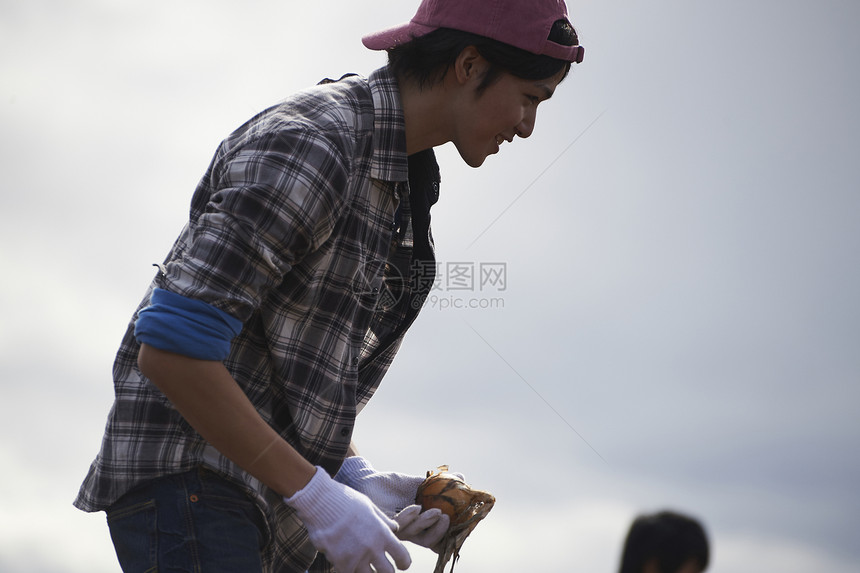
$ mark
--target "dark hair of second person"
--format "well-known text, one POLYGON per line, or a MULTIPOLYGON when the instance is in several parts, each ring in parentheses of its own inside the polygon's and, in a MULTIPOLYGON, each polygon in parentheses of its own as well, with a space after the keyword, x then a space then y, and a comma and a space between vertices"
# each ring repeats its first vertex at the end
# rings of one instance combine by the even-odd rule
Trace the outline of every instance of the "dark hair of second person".
POLYGON ((703 527, 696 519, 673 511, 662 511, 657 513, 638 516, 631 525, 624 544, 619 573, 700 573, 706 570, 709 562, 709 543, 703 527))

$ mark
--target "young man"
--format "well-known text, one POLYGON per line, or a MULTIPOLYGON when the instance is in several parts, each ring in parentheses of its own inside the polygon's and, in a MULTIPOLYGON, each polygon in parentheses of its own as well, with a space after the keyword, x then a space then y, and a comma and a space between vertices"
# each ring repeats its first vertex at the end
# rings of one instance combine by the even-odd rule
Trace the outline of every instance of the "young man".
POLYGON ((308 89, 257 115, 222 142, 192 199, 190 218, 133 317, 114 365, 115 399, 101 448, 74 504, 86 511, 104 510, 123 570, 305 571, 320 553, 315 569, 332 566, 340 573, 405 570, 411 559, 401 539, 433 548, 447 528, 447 518, 435 510, 423 512, 412 504, 421 477, 377 472, 350 448, 354 417, 373 394, 433 283, 434 260, 429 210, 438 197, 439 174, 432 147, 451 141, 467 164, 478 167, 504 143, 533 133, 537 105, 550 97, 571 66, 584 55, 561 0, 424 0, 412 22, 364 38, 366 47, 388 51, 390 64, 365 78, 349 76, 308 89))

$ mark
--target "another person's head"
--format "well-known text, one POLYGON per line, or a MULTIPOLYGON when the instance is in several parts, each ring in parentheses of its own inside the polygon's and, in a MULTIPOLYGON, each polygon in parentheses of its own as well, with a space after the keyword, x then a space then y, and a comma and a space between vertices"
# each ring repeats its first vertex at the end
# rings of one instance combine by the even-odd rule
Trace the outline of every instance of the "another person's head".
POLYGON ((700 573, 706 570, 709 562, 709 543, 703 527, 695 518, 671 511, 662 511, 657 513, 639 516, 633 522, 625 540, 619 573, 700 573))
MULTIPOLYGON (((363 42, 368 48, 388 51, 390 69, 401 82, 406 82, 420 90, 435 88, 451 77, 462 77, 461 66, 476 62, 476 80, 469 84, 474 102, 486 103, 482 98, 499 83, 514 84, 513 89, 521 91, 526 82, 543 82, 525 95, 532 107, 552 96, 555 86, 567 76, 572 63, 580 63, 585 55, 576 31, 568 19, 566 6, 562 0, 423 0, 416 14, 410 22, 363 37, 363 42)), ((534 128, 534 108, 515 127, 501 132, 498 137, 492 131, 495 127, 486 126, 497 144, 512 140, 514 136, 528 137, 534 128)), ((462 142, 452 139, 468 164, 478 166, 486 155, 479 141, 462 142)), ((470 126, 471 133, 484 126, 470 126)), ((490 153, 499 151, 492 143, 490 153)), ((468 124, 471 111, 462 122, 468 124)), ((497 117, 504 110, 494 110, 497 117)))

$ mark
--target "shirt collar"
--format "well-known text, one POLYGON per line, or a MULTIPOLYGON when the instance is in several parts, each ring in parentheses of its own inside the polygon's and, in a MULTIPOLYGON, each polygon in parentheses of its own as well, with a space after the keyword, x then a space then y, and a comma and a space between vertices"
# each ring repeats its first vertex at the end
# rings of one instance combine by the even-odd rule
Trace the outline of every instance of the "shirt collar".
POLYGON ((368 79, 374 106, 374 129, 373 142, 374 146, 370 174, 372 178, 390 181, 408 181, 408 166, 406 150, 406 142, 405 123, 397 81, 387 66, 373 72, 368 79))

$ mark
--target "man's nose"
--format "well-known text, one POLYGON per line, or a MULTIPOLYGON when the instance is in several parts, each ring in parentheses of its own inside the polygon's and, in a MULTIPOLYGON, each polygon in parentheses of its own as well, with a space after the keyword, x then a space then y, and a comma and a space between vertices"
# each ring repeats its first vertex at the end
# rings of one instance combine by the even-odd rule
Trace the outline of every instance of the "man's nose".
POLYGON ((534 130, 536 115, 536 111, 531 111, 526 113, 523 119, 516 127, 516 135, 522 138, 526 138, 530 136, 534 130))

